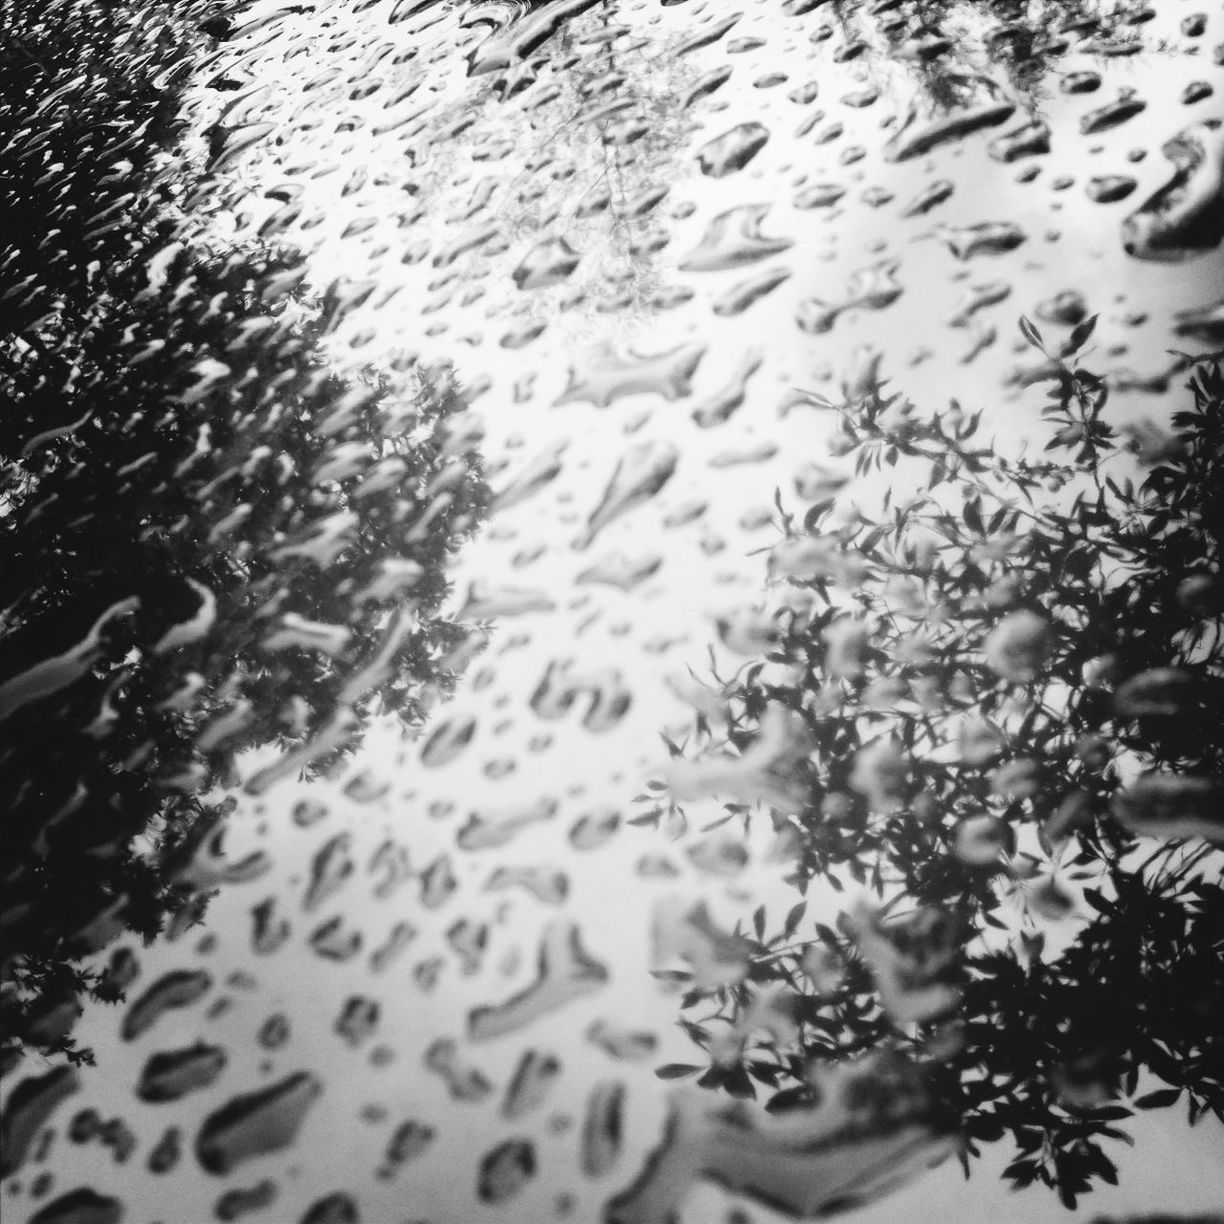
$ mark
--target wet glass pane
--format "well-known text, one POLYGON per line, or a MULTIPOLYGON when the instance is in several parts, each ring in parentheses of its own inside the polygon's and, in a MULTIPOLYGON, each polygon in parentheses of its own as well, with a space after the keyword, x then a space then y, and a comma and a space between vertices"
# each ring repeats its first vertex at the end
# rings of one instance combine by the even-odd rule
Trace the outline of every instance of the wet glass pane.
POLYGON ((10 0, 0 11, 0 776, 4 800, 0 956, 3 1219, 51 1224, 143 1222, 728 1224, 839 1218, 849 1222, 1224 1219, 1224 685, 1220 522, 1224 522, 1224 20, 1207 5, 1081 0, 315 0, 10 0))

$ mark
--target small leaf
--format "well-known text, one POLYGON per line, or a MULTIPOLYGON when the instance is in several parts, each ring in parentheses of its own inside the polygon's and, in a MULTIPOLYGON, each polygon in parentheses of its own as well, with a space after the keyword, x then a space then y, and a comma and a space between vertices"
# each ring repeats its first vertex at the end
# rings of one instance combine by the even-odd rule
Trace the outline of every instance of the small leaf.
POLYGON ((807 1098, 807 1089, 803 1086, 796 1086, 783 1089, 773 1095, 765 1106, 766 1112, 771 1113, 781 1112, 805 1102, 807 1098))
POLYGON ((1084 890, 1083 899, 1094 909, 1103 915, 1108 916, 1114 912, 1115 906, 1104 898, 1097 890, 1084 890))
POLYGON ((1093 1167, 1103 1180, 1112 1185, 1118 1185, 1118 1176, 1116 1164, 1093 1144, 1092 1151, 1093 1167))
POLYGON ((1167 1088, 1148 1093, 1138 1098, 1134 1102, 1135 1107, 1142 1110, 1146 1110, 1166 1107, 1175 1103, 1181 1094, 1181 1088, 1167 1088))
POLYGON ((1098 315, 1092 315, 1074 327, 1067 346, 1068 355, 1077 352, 1087 341, 1093 333, 1098 319, 1098 315))
POLYGON ((1025 316, 1021 316, 1019 320, 1019 328, 1025 338, 1032 346, 1044 351, 1044 344, 1040 333, 1031 321, 1025 316))
POLYGON ((679 1063, 669 1063, 656 1068, 655 1074, 659 1079, 669 1080, 683 1078, 697 1073, 703 1070, 701 1066, 679 1063))
POLYGON ((746 1065, 748 1072, 754 1079, 771 1087, 775 1086, 779 1075, 782 1073, 782 1069, 772 1064, 759 1061, 754 1061, 746 1065))
POLYGON ((738 1064, 727 1073, 722 1085, 730 1096, 740 1099, 754 1099, 756 1095, 756 1090, 743 1064, 738 1064))
POLYGON ((709 1033, 707 1029, 698 1023, 682 1018, 680 1018, 678 1022, 692 1040, 698 1044, 703 1045, 709 1041, 709 1033))
POLYGON ((985 530, 981 514, 981 502, 979 497, 973 497, 964 504, 963 512, 965 521, 972 531, 979 534, 983 534, 985 530))
POLYGON ((660 808, 655 808, 639 816, 629 819, 626 823, 632 826, 639 827, 657 827, 661 818, 662 812, 660 808))

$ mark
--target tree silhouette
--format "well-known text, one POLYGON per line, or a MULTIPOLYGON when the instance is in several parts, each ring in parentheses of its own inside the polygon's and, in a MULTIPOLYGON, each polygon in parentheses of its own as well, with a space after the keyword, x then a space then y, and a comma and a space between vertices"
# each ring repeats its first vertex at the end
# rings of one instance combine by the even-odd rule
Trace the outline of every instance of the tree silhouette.
POLYGON ((861 474, 890 473, 879 515, 837 519, 834 495, 813 504, 800 521, 777 501, 784 536, 769 555, 775 590, 774 649, 730 678, 713 676, 724 707, 725 734, 703 713, 695 723, 696 754, 675 744, 669 788, 658 785, 644 819, 678 821, 686 799, 717 792, 731 815, 749 820, 753 799, 766 795, 792 883, 803 893, 817 880, 831 894, 855 883, 880 898, 847 907, 836 924, 812 923, 801 900, 771 937, 764 907, 753 914, 744 982, 686 994, 683 1023, 710 1063, 661 1070, 744 1096, 768 1087, 771 1110, 808 1102, 817 1068, 887 1044, 925 1066, 946 1105, 963 1119, 966 1168, 979 1143, 1010 1137, 1017 1151, 1005 1174, 1017 1184, 1046 1183, 1069 1205, 1097 1179, 1117 1176, 1100 1140, 1127 1138, 1117 1125, 1134 1111, 1185 1101, 1192 1122, 1208 1110, 1224 1121, 1224 907, 1219 842, 1224 839, 1224 671, 1221 667, 1220 525, 1224 520, 1224 378, 1217 357, 1193 359, 1189 405, 1166 432, 1146 421, 1119 433, 1105 420, 1106 386, 1075 359, 1094 329, 1088 319, 1055 351, 1027 319, 1020 329, 1048 361, 1047 448, 1042 459, 1009 458, 976 441, 981 418, 956 405, 927 417, 879 383, 841 404, 810 397, 842 421, 834 446, 861 474))
POLYGON ((127 927, 149 938, 190 899, 171 867, 182 844, 224 814, 197 797, 215 784, 235 782, 234 759, 243 749, 275 743, 283 756, 245 783, 258 792, 280 775, 325 768, 353 746, 378 708, 415 723, 429 692, 448 689, 464 628, 439 617, 448 558, 479 523, 488 497, 462 392, 447 369, 401 368, 343 379, 330 370, 322 342, 346 304, 344 285, 334 285, 316 306, 300 298, 301 258, 263 243, 219 252, 176 222, 166 202, 181 189, 182 165, 164 158, 174 139, 175 85, 194 43, 148 37, 150 17, 110 9, 94 29, 92 7, 69 4, 47 16, 30 4, 17 12, 29 25, 5 47, 15 72, 1 113, 19 154, 4 189, 19 221, 0 258, 15 325, 0 344, 0 391, 9 406, 0 429, 5 505, 0 524, 6 585, 0 624, 0 778, 6 790, 6 871, 0 933, 6 1063, 23 1043, 80 1056, 70 1037, 79 991, 109 986, 79 963, 127 927), (149 834, 156 851, 136 850, 137 834, 149 834))

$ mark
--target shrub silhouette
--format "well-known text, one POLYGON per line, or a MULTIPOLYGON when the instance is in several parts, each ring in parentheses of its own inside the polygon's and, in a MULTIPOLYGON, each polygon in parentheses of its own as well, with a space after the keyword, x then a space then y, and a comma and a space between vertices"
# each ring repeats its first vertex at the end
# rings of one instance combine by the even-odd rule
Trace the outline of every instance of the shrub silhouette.
POLYGON ((753 799, 770 790, 776 830, 795 888, 840 891, 855 883, 880 898, 845 909, 836 925, 813 923, 799 901, 773 936, 765 909, 753 914, 746 981, 684 996, 682 1024, 709 1055, 709 1065, 665 1069, 744 1096, 765 1088, 772 1110, 809 1100, 808 1071, 882 1045, 896 1046, 927 1067, 947 1106, 963 1118, 967 1155, 1007 1135, 1017 1147, 1007 1178, 1055 1186, 1068 1206, 1097 1179, 1117 1176, 1101 1144, 1131 1112, 1185 1100, 1192 1122, 1207 1110, 1224 1119, 1224 900, 1217 843, 1224 840, 1220 542, 1224 488, 1224 378, 1217 358, 1190 359, 1189 404, 1164 432, 1147 421, 1118 433, 1106 420, 1107 388, 1075 359, 1093 331, 1090 318, 1055 352, 1027 319, 1020 328, 1047 362, 1049 443, 1041 459, 1009 458, 976 441, 981 417, 953 406, 928 418, 878 383, 838 404, 812 397, 842 420, 833 450, 853 459, 856 472, 890 471, 893 482, 877 514, 835 517, 835 494, 816 502, 801 520, 778 504, 784 537, 772 551, 775 645, 767 656, 713 682, 723 701, 724 728, 698 714, 692 747, 673 744, 671 783, 648 798, 642 820, 681 822, 686 798, 719 792, 729 814, 749 820, 753 799), (782 1013, 798 1025, 769 1026, 760 1017, 782 1013))
POLYGON ((78 992, 100 984, 80 963, 126 927, 150 938, 174 912, 190 917, 189 890, 168 868, 179 845, 223 814, 197 796, 234 778, 234 756, 255 745, 280 745, 286 763, 248 782, 257 790, 280 772, 322 769, 353 748, 372 712, 385 708, 410 723, 454 680, 449 656, 467 631, 438 616, 449 556, 477 526, 488 498, 461 390, 447 370, 410 367, 341 378, 330 369, 323 340, 343 294, 337 286, 316 307, 300 298, 301 258, 263 243, 220 251, 175 218, 170 199, 190 177, 174 150, 177 79, 200 40, 190 29, 212 6, 164 7, 136 13, 65 3, 49 13, 23 5, 4 57, 6 92, 0 118, 16 149, 3 203, 16 219, 0 257, 12 329, 0 343, 0 392, 9 406, 0 427, 5 509, 0 521, 6 599, 0 626, 0 778, 6 791, 6 870, 0 940, 6 1035, 82 1058, 70 1039, 78 992), (158 850, 137 852, 132 839, 147 832, 158 850))

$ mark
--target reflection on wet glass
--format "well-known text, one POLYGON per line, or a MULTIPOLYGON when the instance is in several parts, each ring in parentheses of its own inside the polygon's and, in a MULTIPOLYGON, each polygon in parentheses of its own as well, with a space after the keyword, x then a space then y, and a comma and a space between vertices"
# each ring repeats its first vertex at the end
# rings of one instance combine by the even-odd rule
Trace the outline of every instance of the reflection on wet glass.
POLYGON ((3 575, 0 621, 0 772, 7 798, 0 926, 4 1218, 96 1224, 124 1219, 745 1221, 907 1215, 1052 1219, 1062 1205, 1204 1217, 1224 1200, 1221 581, 1224 128, 1216 98, 1224 45, 1215 14, 1167 4, 764 0, 732 10, 705 0, 326 0, 319 4, 12 3, 0 18, 3 575), (1195 1155, 1193 1180, 1156 1154, 1171 1145, 1195 1155))

